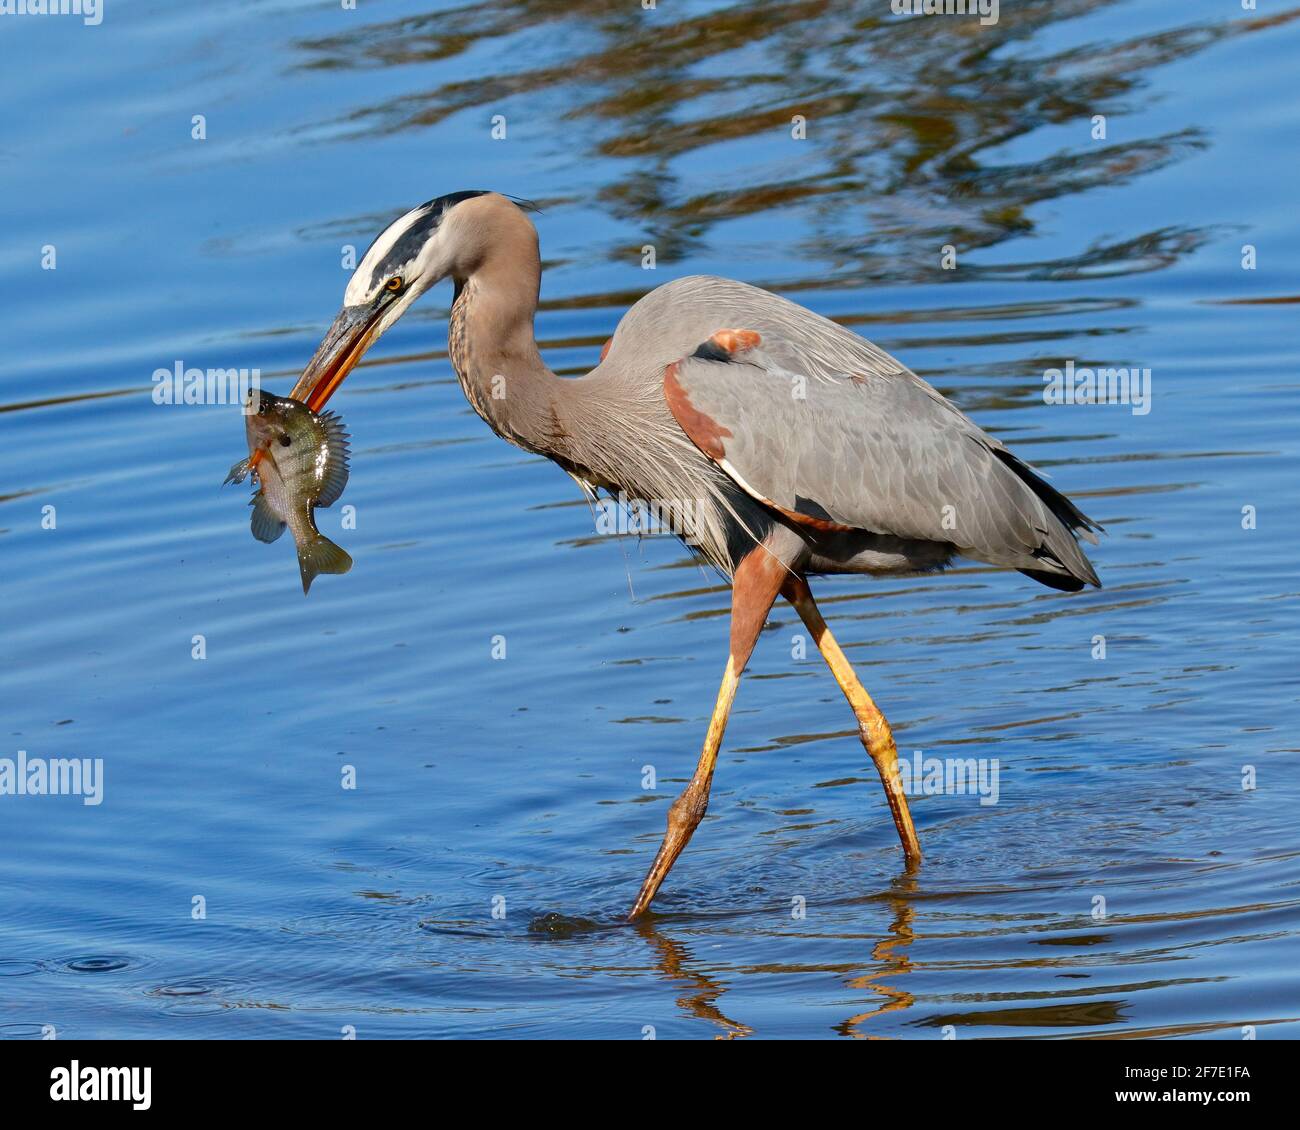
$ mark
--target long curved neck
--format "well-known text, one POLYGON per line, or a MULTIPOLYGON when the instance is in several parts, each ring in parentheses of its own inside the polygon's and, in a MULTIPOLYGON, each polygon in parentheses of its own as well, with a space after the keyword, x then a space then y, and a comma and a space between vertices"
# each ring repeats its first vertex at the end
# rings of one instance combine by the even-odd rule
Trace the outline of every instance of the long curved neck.
POLYGON ((456 294, 450 317, 448 336, 449 357, 466 397, 481 417, 503 438, 527 450, 565 461, 567 438, 564 383, 544 363, 537 348, 533 326, 540 285, 540 266, 535 249, 531 256, 513 256, 510 264, 491 256, 465 279, 456 279, 456 294))

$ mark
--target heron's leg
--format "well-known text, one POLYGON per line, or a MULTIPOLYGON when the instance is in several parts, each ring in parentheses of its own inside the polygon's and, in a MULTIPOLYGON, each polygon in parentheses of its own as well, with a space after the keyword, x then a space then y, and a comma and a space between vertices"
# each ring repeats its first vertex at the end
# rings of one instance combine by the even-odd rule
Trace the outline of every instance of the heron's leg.
POLYGON ((669 809, 666 835, 642 885, 628 918, 636 918, 647 909, 663 881, 705 814, 717 756, 741 675, 783 582, 789 575, 786 567, 765 548, 760 545, 745 557, 737 568, 733 582, 729 657, 697 766, 691 781, 669 809))
POLYGON ((880 774, 894 822, 908 860, 920 860, 921 851, 907 801, 898 773, 898 755, 890 726, 864 687, 823 619, 804 577, 788 577, 781 591, 796 609, 815 641, 857 717, 862 742, 880 774))

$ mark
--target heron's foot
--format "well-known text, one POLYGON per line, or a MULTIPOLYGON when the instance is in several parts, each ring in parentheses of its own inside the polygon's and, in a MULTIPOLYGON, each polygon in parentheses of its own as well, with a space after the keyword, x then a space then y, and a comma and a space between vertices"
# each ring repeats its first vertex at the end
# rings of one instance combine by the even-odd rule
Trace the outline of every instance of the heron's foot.
POLYGON ((690 839, 706 812, 709 798, 710 781, 706 778, 702 781, 694 779, 670 807, 667 820, 667 831, 628 917, 635 919, 647 910, 665 878, 690 839))

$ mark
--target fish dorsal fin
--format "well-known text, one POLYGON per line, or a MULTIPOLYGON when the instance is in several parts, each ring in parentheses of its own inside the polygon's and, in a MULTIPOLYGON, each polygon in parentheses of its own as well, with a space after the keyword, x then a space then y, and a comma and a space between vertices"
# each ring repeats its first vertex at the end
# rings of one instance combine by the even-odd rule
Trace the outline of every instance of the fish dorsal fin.
POLYGON ((263 490, 259 489, 250 501, 252 507, 251 522, 251 532, 257 540, 267 543, 273 542, 279 538, 285 529, 286 523, 277 516, 272 509, 263 490))
POLYGON ((320 507, 329 507, 341 496, 349 478, 349 437, 340 417, 330 410, 319 415, 319 420, 324 430, 328 455, 322 478, 321 490, 316 505, 320 507))

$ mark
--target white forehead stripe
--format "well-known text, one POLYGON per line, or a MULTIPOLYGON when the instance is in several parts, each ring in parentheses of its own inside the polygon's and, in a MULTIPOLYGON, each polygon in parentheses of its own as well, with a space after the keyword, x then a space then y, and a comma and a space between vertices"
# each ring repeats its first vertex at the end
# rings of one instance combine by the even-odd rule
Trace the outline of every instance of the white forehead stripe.
MULTIPOLYGON (((382 231, 367 251, 349 281, 344 296, 344 304, 349 306, 358 305, 370 301, 386 279, 387 275, 374 282, 375 270, 388 259, 403 236, 429 217, 428 205, 421 205, 405 213, 382 231)), ((418 247, 414 247, 410 256, 404 256, 402 265, 394 263, 393 267, 405 265, 418 256, 418 247)))

